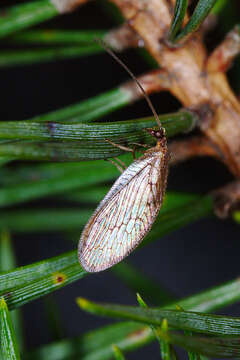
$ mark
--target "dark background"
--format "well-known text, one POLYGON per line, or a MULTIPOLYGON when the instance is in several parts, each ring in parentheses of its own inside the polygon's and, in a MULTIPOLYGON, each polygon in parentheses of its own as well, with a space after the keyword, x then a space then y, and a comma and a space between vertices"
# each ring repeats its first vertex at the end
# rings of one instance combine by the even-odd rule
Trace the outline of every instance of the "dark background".
MULTIPOLYGON (((158 241, 133 253, 129 260, 147 274, 166 287, 179 297, 186 296, 240 276, 239 259, 240 247, 239 226, 229 220, 221 221, 213 218, 199 221, 165 237, 158 241)), ((60 108, 98 94, 115 86, 128 79, 128 75, 106 54, 84 58, 23 67, 14 67, 7 69, 0 69, 1 92, 0 120, 22 120, 41 113, 60 108)), ((102 273, 90 276, 60 290, 53 295, 59 307, 59 312, 65 336, 76 336, 110 322, 110 321, 84 313, 75 305, 75 297, 82 296, 96 301, 113 302, 127 304, 136 304, 136 296, 115 278, 110 270, 102 273)), ((168 189, 174 190, 204 193, 228 182, 232 178, 224 166, 210 159, 195 159, 170 170, 168 189)), ((14 244, 16 250, 18 265, 24 265, 60 254, 73 248, 73 243, 63 238, 62 233, 56 234, 32 234, 24 237, 13 234, 14 244)), ((74 13, 62 16, 41 25, 42 28, 89 29, 109 29, 115 25, 99 5, 94 2, 85 6, 74 13)), ((43 300, 38 300, 23 307, 26 342, 28 349, 53 340, 47 328, 43 300)), ((116 112, 105 120, 134 118, 149 115, 150 111, 145 102, 142 101, 126 109, 116 112)), ((180 105, 173 97, 166 93, 151 96, 158 113, 165 113, 179 109, 180 105)), ((136 51, 130 50, 120 56, 136 75, 146 72, 148 67, 136 51)), ((206 36, 209 50, 222 39, 223 35, 230 26, 225 18, 217 24, 217 28, 206 36)), ((236 65, 230 72, 231 81, 236 90, 240 87, 240 74, 236 65)), ((146 358, 150 347, 141 349, 138 353, 127 354, 128 359, 146 358)), ((237 304, 221 312, 239 316, 240 306, 237 304)), ((156 344, 151 346, 151 359, 159 358, 159 350, 156 344)), ((236 22, 240 17, 239 12, 235 12, 236 22)), ((9 1, 3 1, 1 6, 9 5, 9 1)), ((238 3, 231 1, 230 7, 238 3)), ((32 207, 39 204, 32 202, 32 207)), ((20 207, 24 210, 24 204, 20 207)))

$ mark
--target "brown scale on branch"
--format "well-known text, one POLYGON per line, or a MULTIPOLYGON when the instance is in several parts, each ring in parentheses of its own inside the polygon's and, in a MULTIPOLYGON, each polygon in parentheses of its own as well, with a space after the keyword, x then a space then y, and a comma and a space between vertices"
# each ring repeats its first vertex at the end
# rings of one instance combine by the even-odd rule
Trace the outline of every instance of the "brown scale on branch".
POLYGON ((240 50, 240 27, 236 26, 231 32, 229 32, 224 40, 213 52, 209 57, 207 62, 207 66, 208 72, 226 72, 229 68, 231 66, 232 62, 237 55, 239 54, 240 50))
MULTIPOLYGON (((141 85, 147 94, 149 94, 166 90, 170 90, 169 89, 171 83, 168 74, 165 70, 157 69, 152 71, 151 71, 141 76, 137 77, 137 79, 141 84, 141 85)), ((128 91, 131 95, 131 102, 134 102, 139 99, 143 97, 143 93, 135 81, 131 80, 120 86, 122 87, 121 88, 128 91)))
POLYGON ((104 40, 114 51, 120 52, 128 48, 140 47, 143 46, 143 42, 141 39, 129 25, 129 24, 126 23, 121 26, 117 28, 110 31, 105 35, 104 40))
POLYGON ((192 35, 185 43, 178 47, 172 48, 168 45, 166 40, 170 26, 173 13, 174 1, 160 0, 111 0, 119 9, 129 25, 140 38, 144 41, 145 47, 158 63, 161 68, 167 73, 170 84, 169 88, 172 94, 177 97, 184 107, 200 109, 207 104, 212 115, 210 120, 204 121, 199 125, 202 132, 218 153, 235 177, 240 178, 240 103, 230 87, 224 72, 239 50, 239 37, 235 29, 215 51, 208 57, 203 41, 203 37, 201 31, 192 35))
POLYGON ((240 181, 235 181, 213 192, 212 195, 214 199, 215 207, 215 212, 217 216, 224 219, 230 215, 232 211, 240 208, 240 181))
POLYGON ((50 0, 52 3, 56 8, 59 12, 60 13, 67 13, 72 11, 76 8, 82 5, 87 2, 89 1, 87 0, 50 0))
POLYGON ((170 165, 172 166, 197 156, 201 157, 202 156, 209 156, 217 159, 223 161, 221 157, 221 153, 219 153, 217 148, 204 136, 196 136, 183 140, 171 141, 168 147, 170 154, 170 165))

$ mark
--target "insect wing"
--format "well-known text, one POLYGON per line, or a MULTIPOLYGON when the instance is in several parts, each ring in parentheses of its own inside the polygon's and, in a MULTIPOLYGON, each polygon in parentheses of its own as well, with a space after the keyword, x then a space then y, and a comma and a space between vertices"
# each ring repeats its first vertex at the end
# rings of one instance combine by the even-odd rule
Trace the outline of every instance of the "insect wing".
POLYGON ((116 181, 109 192, 101 202, 85 227, 81 236, 79 246, 79 257, 81 265, 89 272, 96 272, 104 270, 119 262, 129 254, 141 241, 151 228, 160 208, 165 190, 167 174, 166 157, 166 152, 158 148, 154 148, 145 155, 131 164, 116 181))

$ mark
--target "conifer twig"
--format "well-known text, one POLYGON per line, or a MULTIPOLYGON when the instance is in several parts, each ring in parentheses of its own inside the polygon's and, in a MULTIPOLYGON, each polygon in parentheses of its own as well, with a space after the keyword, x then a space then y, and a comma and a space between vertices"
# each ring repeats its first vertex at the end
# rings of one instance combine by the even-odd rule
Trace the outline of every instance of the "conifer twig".
POLYGON ((214 209, 217 216, 223 219, 229 216, 232 211, 238 209, 239 209, 240 201, 240 181, 235 181, 219 189, 215 190, 212 194, 215 204, 214 209))
POLYGON ((199 156, 208 156, 216 158, 221 161, 221 155, 218 151, 213 145, 206 137, 202 136, 195 136, 187 139, 173 141, 169 144, 170 160, 170 165, 175 165, 179 163, 187 160, 194 157, 199 156))
MULTIPOLYGON (((169 90, 170 84, 170 80, 168 74, 165 70, 160 69, 156 69, 156 70, 149 71, 149 72, 138 77, 137 78, 141 85, 144 89, 147 94, 151 94, 157 92, 159 92, 165 90, 169 90)), ((142 98, 144 93, 140 90, 135 81, 130 80, 121 86, 119 88, 130 93, 130 96, 131 102, 135 102, 137 100, 142 98)))
POLYGON ((240 27, 236 26, 232 31, 228 33, 224 40, 213 52, 208 59, 208 61, 207 68, 209 72, 226 72, 229 68, 231 66, 232 62, 236 56, 240 53, 240 27))
POLYGON ((59 12, 60 13, 65 13, 70 12, 74 10, 79 6, 84 4, 85 3, 89 1, 87 0, 50 0, 55 6, 59 12))
POLYGON ((127 22, 119 27, 108 32, 104 37, 104 42, 109 45, 112 49, 119 52, 132 47, 139 47, 143 46, 143 43, 140 37, 134 31, 129 25, 127 22))
MULTIPOLYGON (((240 153, 239 149, 240 129, 240 103, 230 87, 224 73, 220 71, 214 72, 210 71, 206 65, 208 57, 207 52, 200 33, 196 33, 190 36, 183 45, 172 49, 166 41, 171 24, 172 15, 174 4, 166 0, 161 1, 153 0, 147 2, 140 0, 132 0, 129 3, 124 0, 111 0, 119 9, 134 30, 141 38, 144 42, 146 48, 162 69, 166 71, 171 84, 170 89, 171 93, 181 102, 183 107, 196 108, 201 109, 201 106, 205 107, 208 106, 212 115, 208 124, 201 127, 202 131, 206 136, 221 153, 223 157, 223 160, 233 174, 238 178, 240 177, 240 153)), ((214 60, 210 67, 218 68, 219 61, 214 65, 214 60)), ((222 44, 223 48, 226 48, 226 44, 222 44)))

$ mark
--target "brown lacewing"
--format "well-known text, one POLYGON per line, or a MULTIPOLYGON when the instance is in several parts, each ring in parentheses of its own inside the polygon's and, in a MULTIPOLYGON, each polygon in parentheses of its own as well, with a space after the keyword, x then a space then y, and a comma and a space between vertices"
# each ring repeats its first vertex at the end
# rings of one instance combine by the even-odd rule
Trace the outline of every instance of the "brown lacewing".
POLYGON ((156 146, 146 151, 143 156, 134 161, 120 176, 116 181, 110 190, 101 202, 89 220, 84 229, 80 239, 78 251, 80 263, 85 270, 89 272, 97 272, 102 271, 110 267, 119 262, 131 253, 139 244, 150 230, 156 218, 161 207, 166 187, 168 168, 168 162, 167 143, 164 130, 153 106, 147 94, 133 74, 117 56, 103 44, 106 49, 125 69, 136 82, 142 91, 150 107, 159 126, 159 130, 147 129, 157 140, 156 146))

